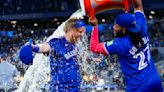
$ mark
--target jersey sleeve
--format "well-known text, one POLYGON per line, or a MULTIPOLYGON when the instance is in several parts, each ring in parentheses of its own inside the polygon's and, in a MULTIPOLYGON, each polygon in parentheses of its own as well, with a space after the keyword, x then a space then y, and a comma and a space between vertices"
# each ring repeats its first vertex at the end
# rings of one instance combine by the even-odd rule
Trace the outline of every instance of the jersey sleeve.
POLYGON ((143 11, 139 10, 136 10, 134 14, 135 14, 135 16, 137 24, 141 25, 139 26, 143 25, 147 25, 146 18, 143 11))
POLYGON ((56 38, 52 39, 47 43, 51 46, 51 47, 56 45, 56 47, 58 43, 58 39, 56 38))
POLYGON ((139 10, 136 10, 134 14, 136 19, 136 23, 140 26, 142 33, 142 34, 144 37, 148 37, 147 25, 147 21, 143 11, 139 10))
POLYGON ((120 49, 119 48, 119 43, 118 45, 117 41, 113 40, 109 41, 108 41, 104 43, 104 47, 105 51, 109 54, 118 54, 120 49))
POLYGON ((49 44, 51 48, 51 53, 53 49, 54 52, 55 51, 59 49, 60 49, 59 39, 55 38, 53 39, 52 39, 47 43, 49 44))

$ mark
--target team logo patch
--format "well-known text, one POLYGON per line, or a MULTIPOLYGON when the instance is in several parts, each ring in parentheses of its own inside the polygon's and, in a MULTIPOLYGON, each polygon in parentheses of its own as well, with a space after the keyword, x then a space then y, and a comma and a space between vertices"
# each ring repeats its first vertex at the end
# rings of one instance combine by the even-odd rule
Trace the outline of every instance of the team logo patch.
POLYGON ((112 40, 108 42, 107 41, 107 46, 109 46, 113 44, 113 40, 112 40))

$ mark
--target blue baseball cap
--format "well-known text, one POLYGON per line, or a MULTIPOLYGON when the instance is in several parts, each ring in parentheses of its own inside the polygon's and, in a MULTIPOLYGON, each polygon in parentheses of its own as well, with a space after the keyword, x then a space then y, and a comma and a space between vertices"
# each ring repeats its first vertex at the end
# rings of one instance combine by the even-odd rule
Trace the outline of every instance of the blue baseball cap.
POLYGON ((30 45, 25 45, 22 47, 21 48, 19 52, 19 57, 22 62, 23 63, 27 65, 33 64, 32 63, 33 61, 32 48, 30 45))
POLYGON ((23 63, 27 65, 29 65, 33 63, 33 55, 32 51, 33 51, 31 44, 32 44, 33 40, 31 37, 28 42, 31 43, 23 46, 22 46, 19 52, 19 57, 22 62, 23 63))
POLYGON ((85 26, 85 25, 84 21, 80 19, 81 20, 77 20, 74 26, 75 28, 79 28, 85 26))
POLYGON ((120 14, 116 17, 115 22, 117 24, 122 27, 124 27, 130 31, 131 32, 135 33, 140 32, 140 27, 136 22, 136 20, 134 16, 132 15, 134 14, 127 13, 124 13, 120 14))

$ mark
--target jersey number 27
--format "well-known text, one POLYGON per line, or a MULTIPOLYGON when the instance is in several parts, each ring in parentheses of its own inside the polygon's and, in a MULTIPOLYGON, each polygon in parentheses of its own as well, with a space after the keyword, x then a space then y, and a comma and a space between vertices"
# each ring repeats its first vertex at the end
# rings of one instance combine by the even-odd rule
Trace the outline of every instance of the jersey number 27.
POLYGON ((142 51, 141 51, 132 57, 136 59, 140 57, 139 63, 138 70, 141 70, 147 67, 147 66, 150 61, 150 56, 149 47, 148 46, 142 51))

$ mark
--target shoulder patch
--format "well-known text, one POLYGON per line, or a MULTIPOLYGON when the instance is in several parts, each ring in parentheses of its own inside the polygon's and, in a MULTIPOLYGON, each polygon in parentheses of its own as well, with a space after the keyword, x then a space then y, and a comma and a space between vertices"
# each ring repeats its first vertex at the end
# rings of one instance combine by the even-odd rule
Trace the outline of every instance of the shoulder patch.
POLYGON ((107 42, 107 46, 109 46, 113 44, 113 40, 107 42))

